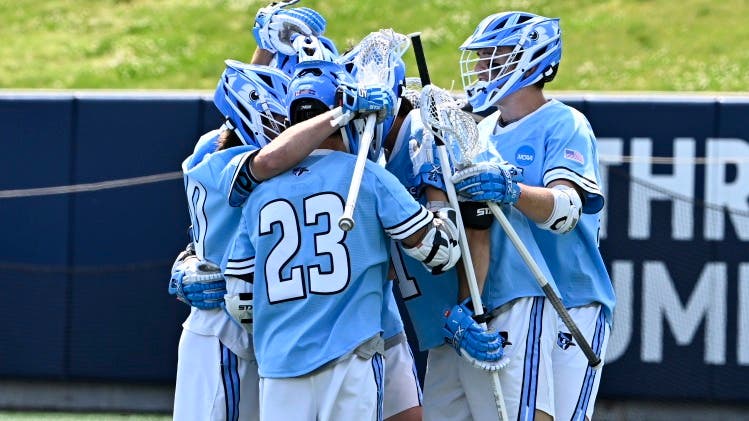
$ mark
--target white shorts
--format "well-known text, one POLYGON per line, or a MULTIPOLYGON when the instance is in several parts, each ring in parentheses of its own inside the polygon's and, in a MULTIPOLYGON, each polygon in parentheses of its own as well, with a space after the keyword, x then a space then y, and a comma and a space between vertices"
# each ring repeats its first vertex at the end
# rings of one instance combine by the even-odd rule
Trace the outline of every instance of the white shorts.
MULTIPOLYGON (((553 400, 554 394, 551 361, 556 323, 556 313, 543 297, 528 297, 516 300, 500 308, 502 312, 490 321, 490 329, 507 333, 509 344, 504 347, 506 366, 498 372, 506 409, 510 419, 532 419, 536 409, 554 416, 553 400)), ((471 365, 450 346, 445 345, 429 351, 424 388, 424 420, 498 420, 499 416, 492 391, 493 387, 492 375, 471 365)))
POLYGON ((377 421, 382 420, 382 407, 384 360, 380 353, 367 360, 353 354, 305 376, 290 378, 260 378, 260 419, 267 421, 289 420, 302 421, 329 421, 348 420, 377 421))
POLYGON ((219 341, 217 337, 197 334, 183 329, 179 345, 176 384, 173 413, 173 421, 195 421, 199 420, 218 421, 258 420, 258 382, 257 365, 255 361, 239 358, 219 341))
POLYGON ((383 414, 385 419, 411 408, 422 406, 422 392, 412 352, 404 332, 391 339, 397 342, 389 345, 390 340, 386 341, 385 356, 386 366, 384 392, 383 414))
MULTIPOLYGON (((601 377, 602 368, 595 370, 588 366, 588 360, 572 338, 569 330, 559 317, 557 338, 552 357, 554 374, 555 410, 558 419, 571 420, 582 420, 586 417, 591 420, 601 377)), ((605 356, 610 333, 610 327, 606 321, 602 307, 598 304, 568 309, 570 315, 596 354, 600 357, 605 356)))

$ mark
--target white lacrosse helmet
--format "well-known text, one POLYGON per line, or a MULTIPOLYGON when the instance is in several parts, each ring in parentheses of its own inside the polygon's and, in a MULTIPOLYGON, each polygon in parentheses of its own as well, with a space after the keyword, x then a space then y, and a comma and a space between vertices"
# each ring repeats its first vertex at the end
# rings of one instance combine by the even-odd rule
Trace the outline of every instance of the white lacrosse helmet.
POLYGON ((474 32, 461 46, 462 53, 460 62, 463 85, 469 102, 475 112, 481 112, 492 106, 498 101, 526 86, 541 82, 549 82, 555 77, 561 57, 562 50, 561 31, 558 18, 549 18, 526 12, 511 11, 492 15, 482 20, 474 32), (492 49, 491 54, 477 55, 478 50, 492 49), (500 47, 510 47, 512 51, 500 52, 500 47), (488 65, 476 67, 479 62, 488 62, 488 65))

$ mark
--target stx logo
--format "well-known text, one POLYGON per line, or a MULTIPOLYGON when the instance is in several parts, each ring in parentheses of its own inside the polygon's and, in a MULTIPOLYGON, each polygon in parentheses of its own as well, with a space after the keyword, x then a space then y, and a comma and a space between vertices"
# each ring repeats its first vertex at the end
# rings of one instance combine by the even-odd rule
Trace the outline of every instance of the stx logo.
POLYGON ((486 216, 491 215, 491 212, 489 208, 487 207, 482 207, 484 208, 480 208, 476 209, 476 216, 486 216))

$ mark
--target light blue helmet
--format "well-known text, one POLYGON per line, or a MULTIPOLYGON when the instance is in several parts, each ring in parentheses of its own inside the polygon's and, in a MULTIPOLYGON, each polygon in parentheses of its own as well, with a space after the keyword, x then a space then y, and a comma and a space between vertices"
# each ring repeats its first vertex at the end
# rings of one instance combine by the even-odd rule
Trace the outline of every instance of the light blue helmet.
POLYGON ((505 97, 526 86, 541 82, 549 82, 555 77, 562 54, 561 31, 558 18, 549 18, 525 12, 514 11, 495 14, 483 19, 474 32, 461 46, 462 54, 460 62, 463 84, 468 100, 476 112, 484 111, 505 97), (477 51, 491 48, 477 57, 477 51), (498 51, 500 47, 509 47, 502 52, 498 51), (476 65, 481 63, 477 71, 476 65))
POLYGON ((281 71, 272 67, 248 64, 233 60, 225 60, 226 67, 218 83, 214 96, 214 104, 226 119, 226 125, 235 132, 243 143, 263 147, 285 129, 287 113, 284 101, 288 92, 289 80, 288 76, 281 71))
MULTIPOLYGON (((321 60, 311 60, 299 63, 289 85, 289 91, 286 99, 287 111, 291 124, 296 124, 338 107, 341 102, 341 96, 338 88, 342 84, 354 84, 353 78, 341 65, 331 61, 321 60)), ((359 137, 352 122, 341 129, 344 143, 349 152, 357 154, 359 137)))

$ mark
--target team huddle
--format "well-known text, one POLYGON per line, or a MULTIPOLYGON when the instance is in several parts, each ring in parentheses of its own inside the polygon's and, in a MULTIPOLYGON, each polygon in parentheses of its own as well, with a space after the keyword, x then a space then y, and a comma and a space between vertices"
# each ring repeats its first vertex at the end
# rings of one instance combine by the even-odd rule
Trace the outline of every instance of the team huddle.
POLYGON ((543 86, 555 77, 561 57, 560 21, 524 12, 501 12, 485 18, 463 44, 460 63, 467 103, 424 81, 424 87, 409 77, 402 57, 409 48, 409 38, 388 28, 368 35, 342 54, 324 34, 327 22, 318 12, 290 0, 259 9, 252 32, 258 47, 249 63, 228 59, 214 94, 214 105, 225 118, 224 125, 201 136, 182 166, 191 224, 190 242, 174 263, 168 291, 192 308, 180 337, 173 418, 177 420, 401 420, 591 419, 602 371, 588 362, 605 356, 615 298, 598 246, 599 213, 603 206, 595 136, 584 115, 556 100, 544 98, 543 86), (393 288, 407 309, 420 350, 429 352, 422 389, 393 288))

